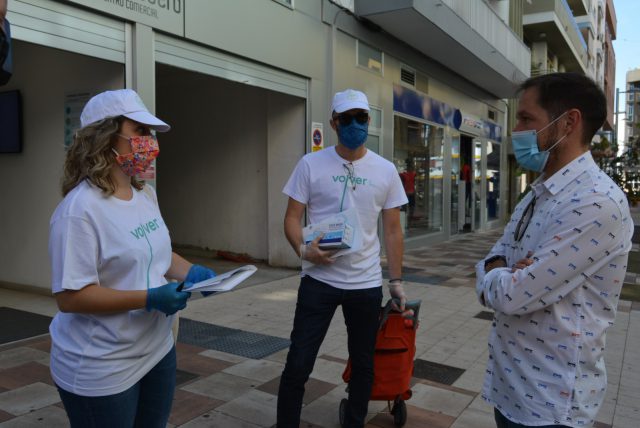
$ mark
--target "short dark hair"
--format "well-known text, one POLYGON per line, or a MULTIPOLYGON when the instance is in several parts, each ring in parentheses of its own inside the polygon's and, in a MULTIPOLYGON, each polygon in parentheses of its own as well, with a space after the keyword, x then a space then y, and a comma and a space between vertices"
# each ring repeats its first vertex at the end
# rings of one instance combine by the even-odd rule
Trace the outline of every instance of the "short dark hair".
POLYGON ((548 112, 553 120, 570 109, 577 109, 581 112, 583 120, 583 145, 589 145, 593 137, 605 121, 607 112, 606 98, 600 87, 590 78, 582 74, 571 72, 564 73, 553 73, 530 78, 520 85, 519 92, 534 88, 538 90, 538 104, 548 112))

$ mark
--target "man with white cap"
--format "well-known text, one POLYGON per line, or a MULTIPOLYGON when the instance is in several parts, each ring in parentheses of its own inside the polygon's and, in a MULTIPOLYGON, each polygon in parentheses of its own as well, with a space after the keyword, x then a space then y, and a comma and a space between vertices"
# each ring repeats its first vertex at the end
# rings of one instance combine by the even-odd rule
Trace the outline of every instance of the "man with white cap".
POLYGON ((338 144, 304 156, 299 162, 283 190, 289 199, 284 221, 285 234, 292 247, 301 259, 312 263, 311 267, 303 267, 298 296, 290 347, 279 388, 277 423, 278 428, 299 428, 304 386, 312 371, 318 352, 336 309, 341 304, 348 335, 348 350, 352 365, 348 404, 345 410, 344 427, 362 427, 367 413, 373 380, 373 358, 382 297, 382 277, 379 254, 378 219, 381 212, 390 278, 389 283, 390 294, 401 302, 395 309, 403 310, 406 299, 402 284, 401 274, 403 239, 400 223, 400 207, 408 202, 397 171, 392 163, 367 149, 364 144, 368 135, 369 105, 365 93, 351 89, 334 94, 331 112, 331 127, 337 132, 338 144), (359 251, 333 258, 334 252, 319 248, 320 236, 308 244, 303 241, 301 222, 306 207, 312 225, 352 207, 357 208, 364 243, 359 251))
POLYGON ((59 309, 50 326, 52 344, 50 369, 72 427, 165 427, 170 413, 176 380, 176 354, 171 326, 176 312, 186 307, 190 293, 181 290, 196 282, 215 276, 214 272, 202 266, 194 265, 172 252, 169 233, 160 213, 154 190, 137 179, 136 175, 145 171, 159 153, 158 141, 151 131, 168 131, 171 127, 150 113, 133 90, 105 91, 90 99, 81 115, 81 126, 66 154, 62 184, 63 199, 50 220, 49 252, 52 268, 52 287, 59 309))

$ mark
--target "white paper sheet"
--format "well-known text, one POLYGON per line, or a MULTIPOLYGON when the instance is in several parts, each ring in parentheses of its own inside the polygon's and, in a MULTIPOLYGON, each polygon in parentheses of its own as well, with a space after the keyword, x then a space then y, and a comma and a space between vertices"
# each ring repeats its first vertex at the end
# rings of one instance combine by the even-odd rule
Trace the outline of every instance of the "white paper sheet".
POLYGON ((189 292, 198 291, 212 291, 216 292, 225 291, 229 291, 245 280, 257 271, 257 268, 253 265, 246 265, 236 269, 220 274, 213 278, 193 284, 191 287, 184 290, 189 292))

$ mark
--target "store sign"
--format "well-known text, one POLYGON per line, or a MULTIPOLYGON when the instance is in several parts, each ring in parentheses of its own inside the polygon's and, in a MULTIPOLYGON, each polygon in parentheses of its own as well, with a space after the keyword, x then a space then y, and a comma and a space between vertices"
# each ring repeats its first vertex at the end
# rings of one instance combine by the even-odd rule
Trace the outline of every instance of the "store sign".
POLYGON ((475 117, 468 114, 463 115, 461 111, 445 103, 422 94, 400 85, 394 84, 393 91, 393 107, 394 111, 438 124, 448 126, 452 128, 478 136, 485 137, 497 142, 502 142, 502 127, 492 122, 475 117))
POLYGON ((184 35, 184 14, 185 0, 69 0, 83 6, 91 8, 132 21, 141 23, 171 33, 179 35, 184 35))
POLYGON ((312 153, 324 149, 323 130, 323 124, 319 122, 312 122, 311 132, 312 144, 312 153))
POLYGON ((482 122, 483 121, 468 117, 463 117, 462 122, 460 129, 460 130, 464 130, 463 128, 469 129, 475 131, 475 133, 479 133, 481 132, 483 128, 482 122))
POLYGON ((462 118, 460 110, 453 107, 443 102, 421 94, 408 88, 394 84, 393 91, 393 107, 395 111, 402 113, 421 119, 458 129, 461 124, 462 118))

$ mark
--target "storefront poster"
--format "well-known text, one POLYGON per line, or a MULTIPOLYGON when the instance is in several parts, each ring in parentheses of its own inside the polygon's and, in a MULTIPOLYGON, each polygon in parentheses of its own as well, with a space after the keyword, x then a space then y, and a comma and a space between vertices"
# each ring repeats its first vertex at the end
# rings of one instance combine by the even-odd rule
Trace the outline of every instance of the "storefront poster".
POLYGON ((74 93, 65 95, 64 104, 64 147, 66 151, 73 141, 73 137, 76 130, 80 128, 80 117, 82 110, 87 102, 91 98, 92 94, 88 92, 81 93, 74 93))

